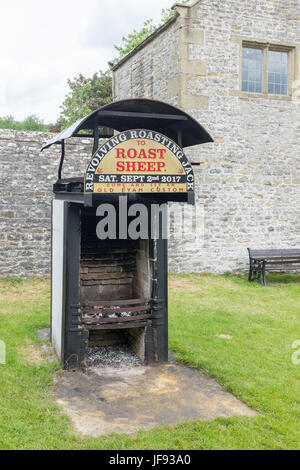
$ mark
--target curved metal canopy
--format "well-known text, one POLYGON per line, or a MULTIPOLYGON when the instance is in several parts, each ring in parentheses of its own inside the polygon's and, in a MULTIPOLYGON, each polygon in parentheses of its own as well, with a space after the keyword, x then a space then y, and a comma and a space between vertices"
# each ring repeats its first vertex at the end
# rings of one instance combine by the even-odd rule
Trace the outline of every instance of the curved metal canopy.
POLYGON ((42 147, 41 151, 48 148, 54 144, 62 144, 66 139, 77 135, 81 130, 94 130, 100 127, 107 127, 119 131, 142 128, 160 132, 175 141, 182 147, 187 147, 214 141, 206 131, 196 120, 186 113, 178 108, 163 102, 149 99, 127 99, 108 104, 87 116, 79 120, 66 129, 49 141, 42 147))

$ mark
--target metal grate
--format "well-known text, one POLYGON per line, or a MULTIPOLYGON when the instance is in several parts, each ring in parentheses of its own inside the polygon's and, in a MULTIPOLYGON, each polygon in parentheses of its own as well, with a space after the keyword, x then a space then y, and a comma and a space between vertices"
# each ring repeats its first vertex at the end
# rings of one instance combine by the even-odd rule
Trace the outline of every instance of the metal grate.
POLYGON ((150 301, 145 299, 128 299, 130 300, 110 301, 86 302, 82 307, 82 322, 88 329, 92 329, 95 327, 112 327, 119 328, 121 323, 125 328, 127 323, 132 322, 146 322, 151 319, 151 310, 150 301))

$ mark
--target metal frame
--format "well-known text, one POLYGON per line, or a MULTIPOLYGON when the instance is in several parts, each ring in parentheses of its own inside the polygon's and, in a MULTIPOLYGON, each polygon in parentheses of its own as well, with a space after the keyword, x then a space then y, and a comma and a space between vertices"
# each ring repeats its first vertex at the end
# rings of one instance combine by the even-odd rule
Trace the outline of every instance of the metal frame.
POLYGON ((62 180, 62 171, 65 155, 65 140, 71 137, 84 138, 94 138, 93 153, 98 149, 100 138, 109 138, 114 135, 100 135, 99 131, 99 127, 105 127, 120 132, 130 129, 140 127, 160 132, 175 141, 182 148, 214 141, 203 127, 191 116, 180 109, 166 103, 160 101, 147 99, 128 99, 111 103, 93 112, 89 115, 79 120, 46 143, 41 150, 42 151, 48 148, 52 145, 61 145, 62 150, 58 174, 58 180, 62 180), (79 134, 84 130, 91 130, 91 134, 85 133, 79 134))
POLYGON ((84 356, 84 351, 87 343, 88 333, 82 328, 80 304, 80 240, 80 230, 81 222, 80 215, 81 207, 80 205, 67 202, 66 246, 65 244, 66 258, 66 278, 65 291, 66 301, 65 309, 66 315, 64 321, 65 328, 64 335, 65 348, 64 349, 63 362, 65 368, 77 368, 83 366, 84 356))
POLYGON ((157 242, 157 296, 153 301, 154 304, 153 309, 153 328, 157 330, 157 342, 158 362, 168 362, 168 240, 159 239, 157 242))
POLYGON ((266 275, 266 265, 267 261, 264 259, 259 260, 252 257, 250 248, 248 248, 249 258, 250 263, 249 276, 248 278, 249 282, 254 282, 252 281, 258 280, 263 286, 267 286, 266 275))
MULTIPOLYGON (((80 302, 80 277, 81 223, 81 211, 86 209, 79 203, 65 200, 64 232, 64 254, 65 258, 64 267, 62 335, 62 361, 65 369, 77 369, 85 366, 85 353, 88 341, 89 329, 82 324, 82 306, 80 302)), ((159 223, 160 238, 156 240, 149 239, 149 251, 148 255, 151 262, 152 283, 151 318, 146 322, 136 323, 134 327, 146 327, 145 344, 145 364, 168 362, 168 241, 162 238, 162 213, 157 223, 159 223)), ((120 329, 128 329, 134 326, 129 324, 120 325, 120 329)), ((101 329, 111 329, 111 325, 101 326, 101 329)), ((149 231, 151 226, 149 223, 149 231)))
POLYGON ((60 143, 62 148, 61 153, 61 157, 58 172, 58 180, 61 180, 62 178, 62 170, 65 157, 65 142, 64 140, 60 143))
MULTIPOLYGON (((80 303, 81 215, 88 207, 96 206, 98 202, 104 202, 105 196, 89 194, 83 194, 83 178, 62 179, 62 173, 66 150, 65 141, 68 137, 87 138, 93 138, 93 156, 99 147, 99 141, 101 137, 112 137, 100 135, 99 127, 109 127, 121 132, 135 128, 135 122, 139 122, 139 127, 162 133, 176 142, 181 148, 213 141, 209 134, 205 130, 196 120, 183 111, 165 103, 153 100, 139 99, 129 99, 107 105, 75 123, 56 137, 50 140, 42 149, 43 150, 54 144, 61 144, 61 155, 58 173, 58 180, 54 187, 55 198, 64 201, 65 207, 64 234, 64 269, 62 335, 62 358, 65 368, 79 368, 83 366, 89 333, 82 323, 82 307, 80 303), (79 134, 84 129, 92 130, 92 134, 79 134)), ((168 362, 168 240, 163 238, 162 213, 155 222, 159 225, 159 240, 152 240, 149 235, 149 257, 151 264, 152 280, 151 317, 139 325, 146 328, 145 343, 145 363, 168 362)), ((174 195, 170 200, 170 195, 156 194, 153 200, 153 194, 128 194, 128 203, 135 203, 140 201, 146 204, 167 202, 168 200, 185 201, 194 204, 194 193, 188 192, 188 201, 186 196, 174 195)), ((251 269, 258 276, 259 268, 253 264, 251 269)), ((108 196, 108 201, 114 201, 114 196, 108 196)), ((129 325, 121 325, 120 328, 129 328, 129 325)), ((149 223, 149 231, 153 224, 149 223)))
MULTIPOLYGON (((131 113, 121 112, 103 111, 99 111, 99 115, 101 112, 101 116, 114 116, 126 118, 130 117, 141 118, 148 118, 157 120, 162 119, 178 121, 186 121, 189 119, 185 116, 164 115, 145 113, 131 113)), ((98 125, 96 123, 93 130, 93 134, 76 134, 72 137, 83 138, 92 138, 94 141, 93 145, 92 156, 95 154, 99 147, 99 142, 100 138, 111 138, 112 136, 104 135, 100 136, 99 129, 98 125)), ((62 140, 56 143, 62 146, 61 155, 59 167, 58 172, 58 181, 62 180, 62 170, 64 162, 65 156, 65 140, 62 140)), ((182 131, 179 127, 177 130, 177 137, 176 142, 181 149, 183 145, 183 136, 182 131)), ((201 165, 198 163, 191 163, 191 165, 197 166, 201 165)))
POLYGON ((149 113, 131 112, 109 111, 99 111, 98 114, 99 116, 120 117, 127 119, 130 118, 143 118, 147 119, 164 120, 187 121, 188 117, 184 115, 161 114, 157 113, 149 113))

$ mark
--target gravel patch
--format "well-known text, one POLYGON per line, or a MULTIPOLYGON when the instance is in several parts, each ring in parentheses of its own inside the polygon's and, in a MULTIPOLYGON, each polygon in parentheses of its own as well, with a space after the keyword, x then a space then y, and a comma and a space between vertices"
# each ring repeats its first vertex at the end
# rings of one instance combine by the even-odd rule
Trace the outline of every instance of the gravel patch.
POLYGON ((92 367, 107 368, 107 367, 119 369, 120 368, 136 367, 140 367, 142 364, 141 360, 135 355, 134 355, 130 349, 127 345, 117 345, 113 346, 98 347, 88 348, 88 359, 87 363, 88 367, 92 367))
POLYGON ((47 341, 51 339, 50 336, 50 328, 48 329, 38 330, 37 335, 39 339, 43 341, 47 341))

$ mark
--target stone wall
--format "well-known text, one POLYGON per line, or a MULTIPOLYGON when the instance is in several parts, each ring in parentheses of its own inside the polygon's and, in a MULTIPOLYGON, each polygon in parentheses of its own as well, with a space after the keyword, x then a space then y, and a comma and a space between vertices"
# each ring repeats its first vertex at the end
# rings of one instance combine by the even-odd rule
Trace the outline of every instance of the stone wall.
MULTIPOLYGON (((54 146, 40 154, 39 150, 43 144, 50 139, 53 135, 36 132, 29 132, 5 130, 0 130, 0 271, 0 276, 19 277, 44 277, 50 276, 51 240, 51 212, 52 188, 53 184, 56 180, 60 157, 60 146, 54 146)), ((78 176, 84 172, 91 153, 90 139, 79 144, 78 139, 71 139, 66 146, 66 156, 65 173, 69 176, 78 176)))
POLYGON ((170 79, 175 80, 180 66, 180 56, 178 53, 180 42, 181 29, 177 21, 173 19, 169 22, 167 27, 161 29, 159 36, 142 48, 137 47, 133 56, 122 65, 113 75, 113 92, 115 99, 121 98, 139 97, 152 98, 164 101, 174 105, 178 105, 178 95, 169 93, 170 79))
POLYGON ((175 6, 177 17, 118 64, 113 67, 115 99, 138 97, 159 99, 178 106, 191 114, 211 133, 216 143, 191 148, 186 152, 193 162, 201 162, 200 168, 195 170, 197 183, 197 208, 202 222, 198 239, 170 241, 170 269, 174 271, 244 272, 247 268, 247 246, 261 248, 300 247, 300 182, 299 81, 300 21, 299 0, 251 0, 246 2, 238 0, 200 0, 190 6, 175 6), (241 93, 240 88, 241 49, 243 40, 292 47, 291 63, 294 82, 287 97, 241 93))

